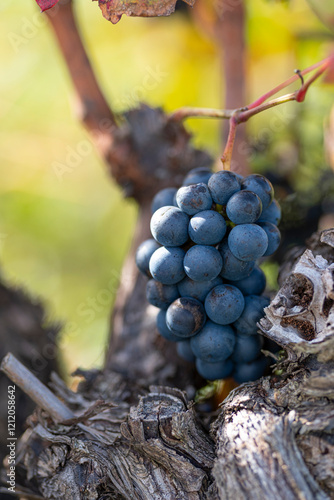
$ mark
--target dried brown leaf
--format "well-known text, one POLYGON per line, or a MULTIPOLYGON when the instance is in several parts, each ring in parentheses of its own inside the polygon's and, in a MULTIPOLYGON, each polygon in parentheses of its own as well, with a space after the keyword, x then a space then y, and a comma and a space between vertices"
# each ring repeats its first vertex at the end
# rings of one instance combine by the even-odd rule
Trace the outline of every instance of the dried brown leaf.
MULTIPOLYGON (((175 10, 175 5, 177 0, 98 0, 103 16, 114 24, 118 22, 124 14, 128 16, 141 17, 147 17, 170 16, 175 10)), ((182 0, 189 5, 193 6, 196 0, 182 0)))

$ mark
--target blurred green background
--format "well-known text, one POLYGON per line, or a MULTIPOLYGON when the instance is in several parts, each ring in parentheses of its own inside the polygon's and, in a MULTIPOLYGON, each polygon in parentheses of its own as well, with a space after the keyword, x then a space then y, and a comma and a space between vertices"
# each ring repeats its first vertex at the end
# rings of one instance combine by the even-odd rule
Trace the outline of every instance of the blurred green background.
MULTIPOLYGON (((65 372, 69 373, 79 365, 86 368, 101 367, 107 337, 109 317, 123 260, 129 247, 136 219, 136 206, 132 201, 122 199, 122 193, 109 177, 87 134, 74 114, 73 91, 68 72, 47 21, 33 0, 18 1, 2 0, 0 7, 0 55, 1 59, 0 102, 0 171, 0 256, 3 276, 11 282, 24 287, 46 302, 50 318, 62 319, 65 325, 62 335, 61 351, 65 372), (59 164, 70 166, 69 171, 59 176, 59 164)), ((177 12, 171 18, 149 19, 124 18, 115 26, 104 20, 96 2, 77 0, 75 6, 82 35, 103 90, 117 112, 135 106, 141 100, 170 111, 182 106, 221 107, 224 85, 221 73, 219 52, 214 41, 187 11, 177 12), (152 75, 151 84, 147 89, 147 75, 152 75)), ((247 4, 247 80, 249 101, 291 76, 295 67, 303 68, 327 56, 333 39, 329 32, 313 14, 305 0, 292 0, 289 4, 263 0, 248 0, 247 4)), ((295 161, 293 181, 298 189, 305 190, 314 185, 322 170, 328 170, 323 153, 323 125, 333 101, 332 87, 317 84, 311 88, 304 105, 289 104, 277 114, 272 110, 256 117, 249 123, 250 141, 255 151, 251 158, 253 170, 262 171, 295 161), (274 126, 277 116, 281 117, 279 126, 274 126)), ((218 120, 192 119, 187 122, 197 146, 204 147, 217 157, 222 151, 218 120)))

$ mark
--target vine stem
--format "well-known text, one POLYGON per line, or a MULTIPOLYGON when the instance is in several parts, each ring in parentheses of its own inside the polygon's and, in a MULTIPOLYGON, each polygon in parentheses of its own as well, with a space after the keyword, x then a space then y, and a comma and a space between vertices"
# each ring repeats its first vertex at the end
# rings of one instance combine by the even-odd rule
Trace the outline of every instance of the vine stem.
POLYGON ((170 120, 182 120, 191 117, 201 117, 229 119, 229 132, 227 142, 221 159, 224 170, 230 170, 231 166, 231 161, 236 134, 237 125, 245 122, 253 116, 261 112, 279 105, 290 101, 303 102, 310 85, 318 78, 329 68, 334 66, 334 53, 332 55, 323 60, 308 67, 301 71, 296 71, 296 74, 266 93, 250 104, 248 106, 232 110, 218 110, 210 108, 195 108, 187 107, 174 111, 170 116, 170 120), (294 92, 268 101, 268 99, 297 80, 302 79, 302 84, 300 88, 294 92), (318 69, 305 83, 303 76, 315 70, 318 69))

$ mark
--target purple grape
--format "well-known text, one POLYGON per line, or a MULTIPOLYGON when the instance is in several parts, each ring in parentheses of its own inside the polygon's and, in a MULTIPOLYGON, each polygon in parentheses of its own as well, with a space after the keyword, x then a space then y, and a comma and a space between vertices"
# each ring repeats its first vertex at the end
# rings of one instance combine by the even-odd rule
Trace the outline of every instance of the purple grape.
POLYGON ((203 245, 195 245, 188 250, 184 258, 184 269, 189 278, 195 281, 208 281, 217 277, 221 271, 223 262, 221 255, 218 250, 211 246, 203 245))
POLYGON ((214 362, 226 360, 233 352, 235 344, 235 335, 233 329, 229 326, 225 325, 225 326, 217 324, 209 320, 208 319, 204 326, 197 335, 191 338, 191 348, 196 357, 204 361, 214 362))
POLYGON ((192 297, 202 302, 204 302, 207 295, 211 289, 218 285, 223 284, 223 280, 218 276, 210 281, 193 281, 187 276, 177 285, 180 296, 187 297, 192 297))
POLYGON ((207 184, 209 180, 212 175, 212 170, 207 167, 199 167, 191 170, 189 172, 184 179, 183 184, 183 186, 189 186, 187 185, 202 183, 207 184))
POLYGON ((263 210, 259 220, 259 222, 270 222, 276 225, 278 225, 281 219, 281 208, 278 202, 274 199, 267 209, 263 210))
POLYGON ((241 224, 234 227, 231 231, 228 237, 228 245, 230 250, 236 258, 247 262, 254 261, 265 254, 268 246, 268 238, 266 232, 258 224, 241 224))
POLYGON ((242 183, 242 189, 252 191, 258 195, 262 202, 262 210, 266 210, 272 202, 274 195, 274 190, 272 185, 270 181, 265 177, 259 174, 252 174, 247 176, 242 183))
POLYGON ((236 175, 232 172, 228 171, 219 171, 211 176, 209 180, 208 185, 212 198, 216 204, 226 205, 226 204, 232 195, 241 189, 240 181, 236 175))
POLYGON ((268 246, 266 252, 262 255, 267 256, 269 256, 273 254, 278 248, 281 240, 281 235, 279 230, 276 225, 273 224, 269 222, 258 222, 258 225, 266 232, 268 239, 268 246))
POLYGON ((223 260, 223 264, 220 276, 227 280, 240 280, 249 276, 253 269, 255 265, 255 261, 246 262, 239 259, 234 256, 230 250, 228 244, 227 240, 223 240, 218 249, 221 255, 223 260))
POLYGON ((236 321, 241 315, 243 311, 245 303, 244 298, 239 289, 231 285, 218 285, 209 292, 205 300, 205 309, 208 316, 212 321, 221 325, 227 325, 236 321))
POLYGON ((153 254, 150 260, 149 267, 152 277, 161 283, 167 285, 172 285, 177 283, 185 277, 185 273, 183 265, 183 261, 185 254, 184 250, 178 247, 159 247, 153 254))
POLYGON ((261 353, 261 349, 263 345, 263 337, 259 335, 240 335, 236 335, 236 341, 232 357, 232 360, 237 363, 248 363, 253 361, 258 358, 261 353))
POLYGON ((154 197, 152 201, 151 208, 152 215, 157 209, 167 206, 173 206, 174 204, 174 198, 177 191, 177 188, 171 187, 170 188, 166 188, 159 191, 154 197))
POLYGON ((148 277, 152 277, 149 269, 149 265, 150 259, 152 255, 160 246, 154 239, 148 239, 141 243, 138 248, 136 254, 135 261, 136 259, 136 264, 139 270, 148 277))
POLYGON ((200 211, 209 210, 212 205, 212 199, 208 189, 207 185, 203 183, 199 183, 197 184, 192 184, 188 186, 181 187, 176 194, 176 201, 179 208, 184 212, 189 215, 194 215, 200 211))
POLYGON ((214 362, 210 362, 204 361, 198 358, 196 361, 196 367, 199 374, 204 378, 208 380, 218 380, 223 379, 228 377, 232 374, 234 367, 234 363, 229 359, 224 361, 214 362))
POLYGON ((156 321, 157 327, 157 328, 161 336, 167 340, 174 342, 178 342, 180 341, 180 337, 175 335, 171 332, 167 326, 166 321, 166 311, 161 309, 157 315, 156 321))
POLYGON ((225 235, 226 231, 226 224, 222 215, 215 211, 211 210, 206 210, 198 213, 190 219, 188 231, 190 237, 195 243, 205 245, 214 245, 219 243, 225 235))
POLYGON ((228 201, 226 207, 226 211, 227 215, 231 221, 235 224, 244 224, 256 222, 259 218, 261 214, 262 210, 262 203, 260 199, 256 194, 251 191, 246 190, 242 190, 234 194, 228 201))
POLYGON ((149 303, 154 306, 166 310, 169 305, 179 297, 179 293, 177 285, 165 285, 153 279, 152 279, 147 282, 146 291, 146 296, 149 303))
POLYGON ((263 376, 268 363, 265 357, 261 357, 256 360, 249 363, 238 363, 235 367, 233 374, 233 376, 236 382, 241 383, 252 381, 256 380, 263 376))
POLYGON ((249 295, 244 298, 244 308, 242 313, 238 319, 234 322, 234 326, 238 334, 249 335, 253 335, 257 334, 258 329, 257 324, 264 315, 264 308, 268 306, 271 300, 263 296, 249 295))
POLYGON ((190 341, 191 340, 182 340, 184 341, 179 341, 177 344, 177 352, 179 356, 189 362, 195 362, 196 358, 191 348, 190 341))
POLYGON ((188 231, 189 217, 177 207, 171 206, 166 206, 158 209, 152 216, 150 226, 152 235, 156 241, 165 246, 182 246, 188 239, 188 231))
POLYGON ((248 277, 238 280, 230 280, 230 284, 237 287, 244 295, 261 295, 265 289, 266 283, 266 278, 264 272, 260 268, 256 266, 253 270, 248 277))
POLYGON ((204 308, 202 303, 190 297, 181 297, 174 301, 168 308, 166 314, 166 323, 171 332, 180 337, 187 338, 192 336, 199 332, 199 331, 203 326, 206 320, 204 308))

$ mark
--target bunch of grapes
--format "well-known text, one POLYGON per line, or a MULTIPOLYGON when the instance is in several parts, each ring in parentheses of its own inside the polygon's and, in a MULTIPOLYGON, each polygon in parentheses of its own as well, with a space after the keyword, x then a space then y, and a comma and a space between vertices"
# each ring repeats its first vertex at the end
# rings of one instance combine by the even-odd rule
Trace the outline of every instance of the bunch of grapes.
POLYGON ((257 323, 263 315, 263 310, 270 302, 262 294, 266 285, 265 275, 256 263, 259 258, 273 254, 280 244, 280 233, 277 227, 281 214, 271 183, 262 175, 254 174, 244 177, 229 171, 213 173, 208 168, 199 168, 189 172, 181 188, 165 188, 154 197, 152 204, 151 231, 153 238, 145 241, 138 248, 136 258, 138 269, 149 277, 146 294, 149 303, 160 309, 157 318, 157 327, 161 335, 168 340, 177 343, 177 352, 183 358, 196 364, 197 372, 208 380, 222 379, 231 376, 239 383, 260 378, 266 366, 266 359, 261 353, 263 339, 257 332, 257 323))

